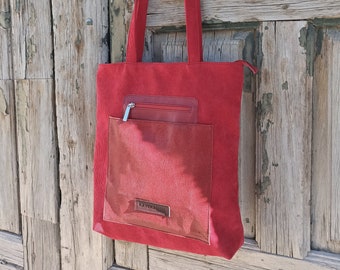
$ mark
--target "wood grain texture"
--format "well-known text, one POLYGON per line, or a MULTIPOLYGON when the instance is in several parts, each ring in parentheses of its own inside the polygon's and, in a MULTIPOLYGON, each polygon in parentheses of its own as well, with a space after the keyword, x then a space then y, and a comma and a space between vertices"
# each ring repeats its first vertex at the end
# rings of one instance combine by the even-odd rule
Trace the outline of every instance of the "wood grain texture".
POLYGON ((23 216, 22 224, 24 239, 23 237, 24 255, 24 269, 46 269, 57 270, 61 269, 60 266, 60 245, 59 226, 58 224, 54 224, 48 221, 45 221, 34 218, 23 216))
POLYGON ((204 256, 181 252, 150 248, 150 270, 175 270, 179 269, 196 270, 200 269, 237 270, 283 270, 298 269, 321 270, 335 270, 340 268, 340 256, 317 252, 311 252, 305 260, 294 259, 282 256, 277 256, 270 254, 261 252, 253 241, 247 241, 240 250, 239 250, 231 260, 227 260, 218 257, 204 256))
POLYGON ((293 257, 304 258, 310 250, 310 208, 311 146, 311 78, 306 72, 306 49, 303 47, 307 25, 303 20, 297 22, 275 22, 263 23, 261 28, 263 57, 260 76, 260 83, 257 98, 257 130, 258 134, 257 163, 257 223, 256 238, 262 251, 293 257))
POLYGON ((0 157, 0 230, 5 230, 19 234, 21 230, 20 225, 19 200, 18 202, 19 194, 19 183, 17 171, 17 164, 16 162, 17 158, 16 141, 15 118, 14 84, 12 80, 0 80, 0 157))
POLYGON ((55 131, 53 81, 50 79, 41 80, 19 80, 15 81, 16 95, 16 111, 17 125, 19 170, 21 211, 23 215, 53 223, 58 223, 59 207, 59 184, 57 178, 57 150, 56 135, 55 131))
POLYGON ((0 0, 0 59, 1 63, 0 68, 0 80, 12 79, 11 73, 12 73, 11 67, 12 69, 11 48, 10 44, 11 36, 11 16, 10 11, 9 0, 0 0))
POLYGON ((332 72, 330 85, 329 83, 331 94, 330 98, 331 102, 331 115, 329 116, 331 119, 331 139, 332 137, 331 147, 332 151, 331 156, 331 177, 332 181, 331 186, 331 233, 330 235, 331 241, 337 242, 337 246, 338 248, 336 252, 340 252, 340 176, 340 107, 340 93, 339 89, 340 81, 340 77, 339 73, 340 69, 340 31, 334 31, 329 33, 329 36, 331 36, 333 43, 332 65, 329 67, 332 72))
POLYGON ((110 42, 111 46, 110 48, 111 58, 111 62, 120 62, 124 61, 125 57, 126 46, 127 38, 127 33, 133 5, 132 1, 120 0, 116 0, 114 1, 110 1, 109 7, 110 11, 110 42))
POLYGON ((313 149, 312 202, 312 247, 318 249, 329 250, 333 252, 340 252, 340 213, 339 205, 340 187, 339 175, 340 161, 340 147, 339 143, 340 125, 340 115, 339 72, 340 32, 336 30, 323 30, 323 40, 320 53, 316 59, 315 66, 314 99, 313 122, 313 149))
POLYGON ((52 78, 53 74, 53 51, 51 25, 52 24, 50 1, 42 1, 26 0, 22 1, 10 0, 11 4, 11 22, 14 27, 12 27, 12 49, 14 66, 13 67, 13 71, 15 79, 43 78, 43 79, 52 78))
MULTIPOLYGON (((230 1, 216 0, 212 1, 206 0, 201 1, 202 11, 202 20, 208 22, 232 22, 267 21, 296 20, 300 20, 318 18, 335 18, 340 17, 340 2, 332 0, 324 0, 294 1, 286 0, 280 1, 268 0, 240 1, 234 0, 230 1)), ((184 9, 183 1, 155 0, 150 0, 148 15, 149 13, 147 24, 151 27, 156 27, 173 25, 184 25, 184 9)))
POLYGON ((23 249, 22 238, 21 236, 6 232, 0 231, 0 268, 1 270, 4 264, 4 266, 8 265, 9 269, 14 269, 23 268, 23 249))
POLYGON ((148 247, 145 245, 135 243, 131 243, 124 241, 115 241, 115 261, 117 265, 129 268, 136 270, 148 270, 148 247))
POLYGON ((61 244, 61 269, 106 269, 113 263, 113 248, 112 241, 105 238, 92 230, 93 188, 93 154, 95 131, 96 97, 95 96, 97 63, 108 61, 108 51, 106 37, 108 29, 107 25, 108 11, 107 1, 63 1, 53 0, 52 5, 54 37, 55 81, 57 126, 60 157, 59 172, 61 195, 60 222, 61 244))
POLYGON ((0 187, 0 230, 10 231, 16 233, 20 233, 20 221, 18 196, 18 180, 16 158, 17 160, 16 140, 15 111, 14 88, 12 78, 11 40, 11 23, 10 6, 8 0, 0 0, 0 80, 0 187))

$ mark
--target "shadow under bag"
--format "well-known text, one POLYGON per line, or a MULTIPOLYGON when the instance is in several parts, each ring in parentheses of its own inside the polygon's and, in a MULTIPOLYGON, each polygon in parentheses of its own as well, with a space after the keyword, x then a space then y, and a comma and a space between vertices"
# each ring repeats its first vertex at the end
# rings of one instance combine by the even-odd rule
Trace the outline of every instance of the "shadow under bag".
POLYGON ((199 0, 185 0, 188 50, 188 63, 141 63, 144 44, 144 36, 146 24, 147 0, 136 0, 129 33, 126 63, 100 64, 97 75, 97 120, 94 165, 94 215, 93 226, 94 230, 114 239, 135 242, 160 247, 207 255, 222 256, 230 259, 243 243, 243 230, 238 202, 238 153, 240 112, 244 65, 256 73, 256 69, 244 61, 216 63, 202 61, 202 30, 199 0))

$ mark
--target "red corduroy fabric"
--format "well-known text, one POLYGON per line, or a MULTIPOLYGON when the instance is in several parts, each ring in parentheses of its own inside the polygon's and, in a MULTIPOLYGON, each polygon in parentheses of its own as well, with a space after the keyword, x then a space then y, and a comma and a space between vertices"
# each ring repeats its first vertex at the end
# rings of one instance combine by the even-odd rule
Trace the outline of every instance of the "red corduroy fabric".
MULTIPOLYGON (((243 231, 238 202, 238 155, 241 96, 243 84, 243 69, 245 65, 256 71, 251 65, 243 61, 223 63, 202 62, 202 36, 200 6, 200 0, 185 0, 187 27, 188 63, 140 63, 143 51, 147 6, 147 0, 136 0, 129 35, 126 63, 103 64, 99 65, 97 76, 97 120, 94 165, 94 211, 93 226, 94 230, 114 239, 141 243, 154 246, 208 255, 221 256, 230 259, 243 243, 243 231), (128 95, 184 97, 196 98, 198 102, 198 125, 207 125, 211 130, 211 162, 207 159, 202 159, 211 169, 211 182, 208 189, 211 194, 206 194, 207 187, 202 188, 203 177, 191 177, 190 183, 185 183, 186 178, 176 181, 176 177, 163 181, 157 181, 160 177, 155 165, 149 171, 145 181, 150 185, 145 190, 150 193, 157 191, 168 190, 175 201, 177 197, 176 210, 183 202, 183 209, 189 209, 190 200, 185 196, 193 189, 207 197, 202 211, 203 215, 208 211, 207 224, 200 232, 206 231, 197 237, 195 223, 185 218, 185 211, 183 210, 183 224, 192 224, 192 229, 188 228, 185 232, 179 232, 178 223, 171 223, 169 218, 168 226, 160 221, 154 226, 143 220, 134 220, 140 214, 133 215, 133 221, 114 217, 109 210, 104 216, 104 206, 109 209, 116 200, 109 197, 114 196, 128 196, 129 183, 125 183, 123 187, 109 185, 118 181, 111 179, 110 171, 121 157, 124 161, 129 158, 122 152, 121 140, 116 143, 116 137, 109 139, 109 131, 123 134, 128 128, 122 130, 118 118, 122 118, 124 100, 128 95), (178 189, 169 188, 172 182, 178 189), (111 206, 107 204, 112 200, 111 206), (208 204, 208 209, 204 208, 208 204)), ((149 148, 142 145, 147 142, 157 144, 159 139, 148 140, 133 137, 134 131, 151 132, 149 126, 129 119, 126 126, 130 128, 132 137, 123 143, 135 143, 138 156, 149 148)), ((196 145, 209 143, 208 133, 204 133, 208 140, 196 138, 196 145)), ((182 170, 189 162, 185 156, 177 169, 182 170)), ((157 124, 158 130, 168 130, 167 125, 162 122, 157 124)), ((183 145, 184 140, 190 140, 192 129, 183 132, 188 134, 179 145, 183 145)), ((136 191, 132 186, 137 180, 131 179, 131 191, 136 191)), ((117 170, 112 170, 113 175, 117 174, 117 170)), ((172 149, 177 144, 171 144, 172 149)), ((117 209, 123 205, 116 205, 117 209)), ((194 159, 193 155, 187 155, 194 159)))

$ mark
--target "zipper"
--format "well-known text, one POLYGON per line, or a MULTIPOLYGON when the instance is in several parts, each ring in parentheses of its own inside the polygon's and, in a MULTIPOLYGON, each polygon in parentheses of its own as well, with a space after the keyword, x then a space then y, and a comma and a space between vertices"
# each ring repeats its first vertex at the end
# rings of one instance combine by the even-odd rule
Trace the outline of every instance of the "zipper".
POLYGON ((158 110, 175 111, 188 112, 192 111, 192 108, 190 106, 176 105, 160 104, 140 103, 131 102, 127 104, 124 114, 123 119, 123 120, 125 123, 128 119, 131 109, 136 107, 137 108, 154 110, 158 110))
POLYGON ((130 110, 135 107, 135 103, 134 102, 130 102, 127 106, 125 110, 125 111, 122 121, 125 122, 127 121, 130 113, 130 110))

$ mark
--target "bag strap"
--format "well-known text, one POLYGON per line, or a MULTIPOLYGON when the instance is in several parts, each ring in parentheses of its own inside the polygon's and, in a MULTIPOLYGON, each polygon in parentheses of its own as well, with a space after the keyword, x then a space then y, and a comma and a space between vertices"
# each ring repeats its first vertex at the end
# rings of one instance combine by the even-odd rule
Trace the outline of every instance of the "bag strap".
MULTIPOLYGON (((188 63, 203 62, 202 35, 202 28, 200 4, 200 0, 184 0, 185 4, 186 18, 186 30, 188 53, 188 63)), ((128 38, 127 52, 126 57, 126 62, 141 62, 143 53, 147 14, 148 0, 135 0, 135 4, 130 26, 128 38)))

